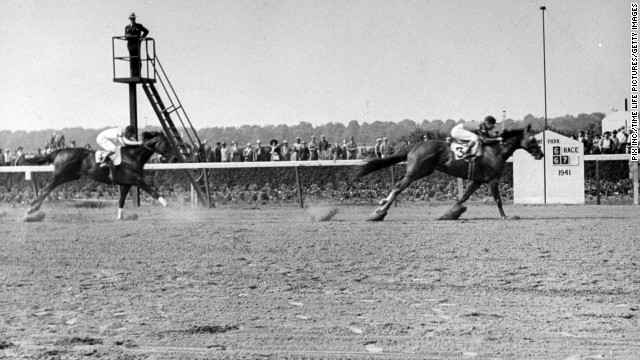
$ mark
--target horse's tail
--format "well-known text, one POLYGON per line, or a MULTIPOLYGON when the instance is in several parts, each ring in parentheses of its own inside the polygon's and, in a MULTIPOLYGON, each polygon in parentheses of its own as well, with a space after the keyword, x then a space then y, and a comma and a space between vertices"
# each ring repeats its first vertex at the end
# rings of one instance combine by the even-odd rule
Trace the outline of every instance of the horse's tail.
POLYGON ((55 158, 60 151, 61 150, 57 150, 57 151, 52 152, 44 156, 31 158, 25 160, 23 164, 26 165, 41 165, 52 164, 55 158))
POLYGON ((417 144, 413 144, 402 148, 396 153, 386 158, 376 158, 369 160, 363 165, 361 166, 359 171, 356 175, 357 179, 379 170, 388 167, 406 160, 409 153, 415 146, 417 144))

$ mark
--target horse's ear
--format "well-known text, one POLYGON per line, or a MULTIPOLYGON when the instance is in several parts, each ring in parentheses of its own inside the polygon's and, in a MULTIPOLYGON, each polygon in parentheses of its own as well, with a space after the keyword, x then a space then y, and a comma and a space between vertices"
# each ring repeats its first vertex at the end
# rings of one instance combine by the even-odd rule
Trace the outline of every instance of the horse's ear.
POLYGON ((526 132, 530 132, 531 130, 531 124, 528 124, 527 129, 526 127, 526 132))

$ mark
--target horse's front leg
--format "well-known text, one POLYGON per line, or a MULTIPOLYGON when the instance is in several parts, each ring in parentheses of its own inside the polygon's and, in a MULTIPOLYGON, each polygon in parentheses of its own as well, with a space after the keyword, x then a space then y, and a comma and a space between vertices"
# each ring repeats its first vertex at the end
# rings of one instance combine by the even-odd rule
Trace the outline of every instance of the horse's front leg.
POLYGON ((167 206, 167 202, 166 201, 158 192, 153 189, 147 184, 142 179, 137 185, 138 187, 149 194, 155 199, 159 202, 165 207, 167 206))
POLYGON ((120 197, 118 207, 118 214, 117 219, 120 220, 122 219, 124 205, 125 205, 126 198, 132 186, 133 185, 127 184, 129 185, 120 185, 120 197))
POLYGON ((507 217, 503 209, 502 204, 501 197, 499 189, 499 182, 497 179, 490 182, 490 189, 496 203, 498 207, 502 219, 507 219, 507 217))
POLYGON ((477 181, 473 181, 469 187, 466 190, 463 195, 454 206, 460 206, 469 199, 472 194, 482 185, 482 182, 477 181))
POLYGON ((463 203, 467 201, 474 192, 481 186, 482 182, 473 181, 469 187, 466 190, 463 195, 454 205, 451 209, 447 211, 444 215, 439 218, 439 220, 457 220, 462 213, 466 212, 466 207, 462 206, 463 203))

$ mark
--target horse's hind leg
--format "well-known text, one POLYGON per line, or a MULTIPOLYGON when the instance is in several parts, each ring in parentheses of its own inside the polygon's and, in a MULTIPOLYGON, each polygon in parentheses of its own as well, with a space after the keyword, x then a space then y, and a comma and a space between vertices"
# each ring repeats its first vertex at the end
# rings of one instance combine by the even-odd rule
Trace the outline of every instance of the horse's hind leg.
POLYGON ((132 186, 133 185, 127 184, 129 185, 120 185, 120 196, 118 208, 118 212, 117 219, 120 220, 122 219, 124 205, 125 205, 126 198, 132 186))
POLYGON ((382 221, 387 214, 388 210, 396 199, 399 194, 403 191, 414 181, 430 174, 434 171, 432 170, 424 170, 417 173, 411 169, 416 167, 410 167, 408 164, 407 169, 407 173, 400 182, 396 184, 387 197, 381 201, 382 206, 376 210, 368 220, 369 221, 382 221))
POLYGON ((27 210, 27 214, 31 214, 36 211, 39 210, 43 202, 57 186, 63 182, 59 182, 55 177, 46 185, 41 194, 30 204, 30 208, 27 210))

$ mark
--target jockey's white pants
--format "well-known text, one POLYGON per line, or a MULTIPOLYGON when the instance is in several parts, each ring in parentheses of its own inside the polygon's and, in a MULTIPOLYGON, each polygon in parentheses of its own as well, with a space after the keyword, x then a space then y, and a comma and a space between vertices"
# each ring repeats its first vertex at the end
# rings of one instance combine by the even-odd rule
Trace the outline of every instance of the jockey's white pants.
POLYGON ((112 152, 116 152, 117 148, 117 144, 111 139, 101 134, 99 134, 96 140, 99 146, 103 148, 104 150, 112 152))
POLYGON ((463 124, 459 124, 452 128, 451 135, 452 137, 460 141, 467 142, 473 141, 477 144, 479 142, 479 138, 478 135, 470 131, 466 130, 463 128, 463 124))

